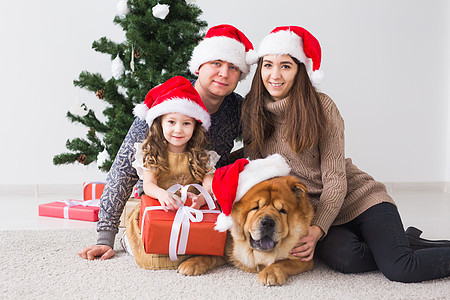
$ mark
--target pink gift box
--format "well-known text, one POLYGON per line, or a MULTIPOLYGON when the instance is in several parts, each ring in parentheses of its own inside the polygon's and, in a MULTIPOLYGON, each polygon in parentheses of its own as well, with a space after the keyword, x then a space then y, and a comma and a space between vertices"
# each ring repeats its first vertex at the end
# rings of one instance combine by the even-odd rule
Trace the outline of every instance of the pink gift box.
POLYGON ((50 203, 39 205, 39 216, 43 216, 61 218, 65 218, 77 220, 90 221, 96 222, 98 219, 99 205, 85 206, 80 203, 86 203, 87 202, 76 200, 68 200, 69 205, 63 201, 52 202, 50 203), (75 205, 79 202, 79 205, 75 205))

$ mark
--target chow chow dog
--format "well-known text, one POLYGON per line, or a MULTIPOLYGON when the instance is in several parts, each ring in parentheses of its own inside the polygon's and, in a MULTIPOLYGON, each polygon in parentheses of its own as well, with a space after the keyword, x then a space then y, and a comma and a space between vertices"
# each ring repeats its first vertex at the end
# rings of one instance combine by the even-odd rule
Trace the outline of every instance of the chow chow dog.
POLYGON ((298 257, 289 254, 290 250, 298 245, 299 239, 307 234, 314 212, 313 207, 308 198, 305 186, 294 176, 282 176, 263 181, 255 185, 243 196, 241 200, 233 205, 231 212, 233 220, 233 226, 228 234, 224 256, 196 256, 182 263, 178 268, 178 272, 185 275, 200 275, 218 266, 228 263, 244 271, 258 273, 258 281, 264 285, 282 285, 288 277, 313 269, 313 261, 303 261, 298 257))

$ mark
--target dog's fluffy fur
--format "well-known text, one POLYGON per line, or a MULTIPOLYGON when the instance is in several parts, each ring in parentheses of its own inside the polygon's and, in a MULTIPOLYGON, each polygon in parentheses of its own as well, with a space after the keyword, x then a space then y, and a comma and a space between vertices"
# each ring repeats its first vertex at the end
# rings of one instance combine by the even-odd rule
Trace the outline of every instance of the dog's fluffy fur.
POLYGON ((197 256, 182 263, 178 268, 178 272, 185 275, 200 275, 211 269, 224 264, 227 262, 245 271, 257 273, 259 282, 265 285, 282 285, 289 276, 313 269, 313 261, 306 262, 288 253, 291 249, 298 245, 299 239, 307 234, 314 211, 306 193, 306 189, 296 177, 290 176, 285 176, 267 180, 255 185, 244 195, 240 201, 234 204, 231 214, 234 224, 227 239, 224 257, 216 256, 197 256))

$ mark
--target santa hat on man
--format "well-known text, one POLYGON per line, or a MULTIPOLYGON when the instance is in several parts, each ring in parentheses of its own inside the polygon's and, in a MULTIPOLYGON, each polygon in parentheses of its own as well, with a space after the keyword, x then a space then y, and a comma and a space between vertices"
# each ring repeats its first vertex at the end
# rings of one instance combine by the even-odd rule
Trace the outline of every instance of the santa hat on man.
POLYGON ((320 69, 321 61, 321 48, 319 42, 312 34, 302 27, 296 26, 283 26, 274 28, 261 42, 258 51, 258 56, 261 57, 267 55, 283 55, 288 54, 296 59, 305 65, 310 79, 313 85, 317 85, 323 78, 323 73, 320 69))
POLYGON ((146 95, 144 103, 136 105, 134 109, 134 114, 141 119, 146 121, 150 127, 157 117, 170 113, 180 113, 186 115, 195 119, 201 123, 205 130, 209 129, 211 123, 209 114, 197 91, 193 86, 189 80, 181 76, 176 76, 157 86, 150 90, 146 95))
POLYGON ((210 28, 206 34, 204 39, 194 48, 189 65, 190 72, 195 75, 198 75, 198 71, 201 65, 207 62, 217 60, 221 60, 229 62, 240 68, 241 73, 240 80, 244 79, 250 71, 250 65, 256 63, 258 58, 252 44, 249 40, 243 33, 233 26, 224 24, 226 25, 218 25, 210 28))
POLYGON ((263 181, 276 177, 289 175, 291 169, 283 157, 278 154, 274 154, 262 159, 258 159, 250 161, 247 159, 239 159, 233 164, 219 168, 215 172, 212 184, 212 190, 220 206, 222 211, 217 220, 215 230, 223 232, 229 229, 233 226, 233 218, 230 216, 233 204, 237 202, 255 185, 263 181))

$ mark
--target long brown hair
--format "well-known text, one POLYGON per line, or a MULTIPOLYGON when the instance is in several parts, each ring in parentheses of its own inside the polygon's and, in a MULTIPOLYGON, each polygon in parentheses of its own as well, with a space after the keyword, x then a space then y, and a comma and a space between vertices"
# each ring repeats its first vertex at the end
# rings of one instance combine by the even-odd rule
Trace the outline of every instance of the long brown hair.
MULTIPOLYGON (((148 135, 144 142, 142 147, 144 166, 152 171, 156 179, 160 176, 161 172, 169 172, 167 142, 164 137, 161 123, 162 121, 162 115, 154 120, 152 125, 150 126, 148 135)), ((207 141, 205 129, 201 126, 200 122, 196 121, 195 127, 191 138, 186 145, 186 151, 189 161, 189 168, 194 178, 199 181, 202 181, 204 176, 209 172, 208 166, 209 156, 205 149, 207 141)))
MULTIPOLYGON (((287 141, 293 151, 299 153, 305 149, 310 148, 317 144, 321 138, 323 134, 325 126, 325 118, 322 107, 319 100, 319 95, 310 81, 304 64, 292 57, 298 67, 297 73, 292 87, 288 94, 288 110, 286 110, 286 121, 289 125, 284 133, 287 137, 287 141)), ((271 96, 265 88, 261 75, 261 71, 263 64, 263 57, 260 57, 258 64, 252 83, 250 91, 245 98, 243 103, 241 119, 244 145, 254 151, 260 152, 264 143, 272 134, 274 130, 274 119, 273 114, 264 108, 264 98, 271 96)))

